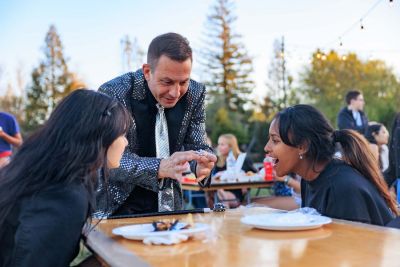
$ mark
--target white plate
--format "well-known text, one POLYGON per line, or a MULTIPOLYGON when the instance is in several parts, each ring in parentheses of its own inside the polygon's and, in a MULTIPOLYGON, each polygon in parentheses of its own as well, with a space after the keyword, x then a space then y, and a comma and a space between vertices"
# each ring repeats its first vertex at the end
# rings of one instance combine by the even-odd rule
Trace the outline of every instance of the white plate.
MULTIPOLYGON (((209 225, 201 223, 195 223, 194 227, 188 229, 168 231, 154 231, 154 227, 150 224, 140 224, 124 226, 112 229, 112 233, 116 235, 120 235, 128 239, 137 240, 142 240, 148 237, 158 237, 167 236, 176 233, 182 234, 186 235, 191 236, 198 233, 204 232, 209 229, 209 225)), ((177 226, 178 229, 184 227, 187 223, 178 223, 177 226)))
POLYGON ((277 213, 265 214, 251 215, 240 218, 242 223, 259 229, 276 230, 292 231, 293 230, 304 230, 318 228, 325 224, 328 224, 332 222, 332 219, 328 217, 316 215, 311 215, 299 213, 294 212, 294 213, 288 212, 290 213, 277 213))

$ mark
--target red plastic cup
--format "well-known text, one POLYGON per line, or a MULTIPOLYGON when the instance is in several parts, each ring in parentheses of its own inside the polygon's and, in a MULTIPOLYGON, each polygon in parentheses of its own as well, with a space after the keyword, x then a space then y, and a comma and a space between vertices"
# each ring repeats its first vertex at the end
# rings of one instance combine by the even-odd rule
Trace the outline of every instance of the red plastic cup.
POLYGON ((272 182, 274 180, 273 177, 273 163, 271 158, 267 157, 266 156, 263 163, 265 172, 264 179, 265 181, 272 182))

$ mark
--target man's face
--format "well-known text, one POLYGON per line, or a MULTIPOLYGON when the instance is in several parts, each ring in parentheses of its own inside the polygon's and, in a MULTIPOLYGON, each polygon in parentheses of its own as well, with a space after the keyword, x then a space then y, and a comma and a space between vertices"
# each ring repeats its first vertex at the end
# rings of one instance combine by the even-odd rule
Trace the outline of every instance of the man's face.
POLYGON ((365 103, 364 101, 364 97, 361 93, 360 95, 358 95, 356 99, 351 100, 351 104, 355 110, 362 111, 364 108, 365 103))
POLYGON ((191 59, 189 58, 182 62, 175 61, 163 55, 159 58, 158 62, 153 71, 152 72, 149 64, 143 64, 143 72, 151 92, 159 104, 166 108, 170 108, 174 107, 181 97, 186 93, 188 89, 192 65, 191 59))

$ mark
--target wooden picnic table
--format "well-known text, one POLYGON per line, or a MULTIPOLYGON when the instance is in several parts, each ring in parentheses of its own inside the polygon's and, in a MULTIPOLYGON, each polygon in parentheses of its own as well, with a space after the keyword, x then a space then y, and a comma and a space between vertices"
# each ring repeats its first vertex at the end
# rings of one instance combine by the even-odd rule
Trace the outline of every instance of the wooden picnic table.
POLYGON ((400 230, 392 229, 340 220, 335 220, 330 224, 317 229, 298 231, 274 231, 253 229, 245 225, 241 224, 240 220, 246 209, 235 209, 220 213, 215 213, 194 215, 195 221, 209 223, 216 231, 215 239, 204 242, 200 240, 192 240, 172 246, 154 245, 146 245, 139 241, 130 240, 112 234, 112 228, 132 224, 148 223, 161 218, 180 218, 186 215, 123 219, 103 220, 87 236, 87 244, 100 260, 110 266, 230 266, 325 266, 400 266, 400 230))
MULTIPOLYGON (((227 201, 218 199, 217 190, 221 189, 226 190, 239 189, 246 188, 250 189, 263 188, 272 188, 273 182, 260 181, 248 182, 233 182, 217 181, 213 181, 209 187, 204 188, 200 187, 198 183, 182 183, 181 186, 183 190, 188 190, 189 194, 188 199, 189 197, 189 204, 191 204, 193 195, 192 196, 192 191, 203 191, 207 192, 210 191, 214 192, 214 203, 221 201, 227 201)), ((249 191, 245 196, 246 201, 247 205, 251 203, 251 196, 249 191)))

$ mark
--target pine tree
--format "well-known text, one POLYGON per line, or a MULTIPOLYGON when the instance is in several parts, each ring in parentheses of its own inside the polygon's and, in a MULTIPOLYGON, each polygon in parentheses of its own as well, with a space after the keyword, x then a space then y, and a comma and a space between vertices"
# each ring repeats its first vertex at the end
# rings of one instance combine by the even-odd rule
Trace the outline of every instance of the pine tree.
POLYGON ((254 87, 254 83, 249 77, 252 70, 252 60, 248 55, 244 46, 240 41, 241 36, 233 32, 233 24, 237 18, 233 13, 233 3, 228 0, 217 0, 217 2, 208 18, 207 28, 208 32, 207 36, 206 47, 202 52, 201 62, 206 69, 206 75, 205 82, 210 92, 210 101, 214 101, 219 96, 223 95, 225 108, 230 111, 237 111, 244 114, 244 105, 251 102, 249 96, 254 87))
POLYGON ((66 58, 64 56, 64 49, 60 37, 57 32, 55 26, 51 25, 49 30, 46 35, 45 40, 45 45, 43 49, 45 57, 38 66, 32 72, 32 83, 27 92, 27 104, 26 111, 27 125, 29 130, 33 130, 44 122, 60 100, 74 90, 84 86, 83 82, 80 81, 75 74, 69 71, 66 58))
POLYGON ((268 93, 264 100, 264 104, 262 108, 264 111, 268 112, 267 115, 272 115, 269 113, 274 113, 290 105, 295 103, 297 99, 291 87, 293 81, 293 77, 289 74, 286 65, 286 60, 284 40, 282 36, 282 41, 275 40, 273 47, 273 55, 270 62, 270 67, 268 72, 268 76, 269 80, 267 83, 268 93))
POLYGON ((40 125, 44 123, 48 115, 49 107, 49 95, 44 86, 43 85, 44 81, 42 81, 44 76, 43 74, 45 66, 41 64, 32 71, 31 75, 32 79, 32 83, 27 92, 27 105, 25 110, 26 116, 26 127, 27 131, 31 131, 35 129, 40 125))

